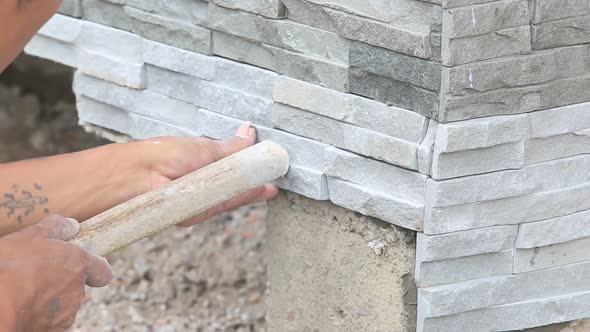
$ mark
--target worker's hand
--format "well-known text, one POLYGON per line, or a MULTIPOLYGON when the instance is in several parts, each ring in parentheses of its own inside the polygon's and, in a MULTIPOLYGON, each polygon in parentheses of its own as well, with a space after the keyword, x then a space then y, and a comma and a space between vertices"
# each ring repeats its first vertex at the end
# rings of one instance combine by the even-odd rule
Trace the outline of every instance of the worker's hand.
POLYGON ((79 232, 79 224, 75 220, 57 216, 49 216, 37 224, 0 238, 0 331, 63 331, 74 323, 76 315, 84 298, 84 286, 100 287, 107 285, 113 276, 108 263, 104 258, 92 255, 76 245, 65 242, 73 238, 79 232))
MULTIPOLYGON (((173 180, 246 148, 254 144, 256 139, 256 131, 248 123, 244 123, 238 129, 235 136, 222 141, 217 141, 201 137, 167 137, 155 138, 139 142, 129 143, 142 145, 138 151, 142 151, 141 159, 144 163, 142 167, 148 170, 149 182, 149 190, 162 186, 173 180)), ((273 184, 267 184, 209 210, 202 214, 180 224, 180 226, 190 226, 201 222, 217 214, 235 209, 239 207, 270 199, 277 195, 278 190, 273 184)))

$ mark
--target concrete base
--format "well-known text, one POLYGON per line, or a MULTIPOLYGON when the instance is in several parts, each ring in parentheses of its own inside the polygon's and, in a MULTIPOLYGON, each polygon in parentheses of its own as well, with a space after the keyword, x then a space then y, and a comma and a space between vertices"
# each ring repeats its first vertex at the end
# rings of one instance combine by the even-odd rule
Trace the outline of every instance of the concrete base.
POLYGON ((415 253, 415 233, 394 226, 338 207, 329 202, 315 201, 296 194, 283 192, 269 204, 267 240, 268 263, 267 323, 269 332, 298 331, 344 332, 351 331, 415 331, 416 289, 413 280, 415 253))

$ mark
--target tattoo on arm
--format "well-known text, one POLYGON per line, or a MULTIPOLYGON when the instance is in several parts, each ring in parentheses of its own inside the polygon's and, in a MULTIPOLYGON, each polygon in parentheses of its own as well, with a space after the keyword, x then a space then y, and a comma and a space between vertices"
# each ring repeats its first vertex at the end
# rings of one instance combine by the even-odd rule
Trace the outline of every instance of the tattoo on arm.
POLYGON ((12 185, 10 192, 6 192, 0 200, 0 212, 6 212, 9 219, 14 219, 21 225, 23 221, 23 218, 33 213, 39 209, 43 209, 43 213, 47 215, 51 211, 45 206, 48 202, 48 198, 42 194, 43 188, 40 184, 34 182, 30 189, 26 188, 20 188, 20 186, 16 184, 12 185))

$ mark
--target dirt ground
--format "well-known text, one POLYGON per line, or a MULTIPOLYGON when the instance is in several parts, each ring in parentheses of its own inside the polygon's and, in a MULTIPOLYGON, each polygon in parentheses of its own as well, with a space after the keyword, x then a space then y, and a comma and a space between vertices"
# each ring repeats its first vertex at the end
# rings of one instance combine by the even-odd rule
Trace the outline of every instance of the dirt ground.
MULTIPOLYGON (((100 289, 88 289, 85 303, 79 314, 73 331, 154 331, 163 332, 186 331, 263 331, 265 326, 264 294, 266 281, 266 271, 262 249, 265 230, 264 219, 265 205, 255 205, 218 217, 191 229, 174 228, 108 257, 116 277, 109 287, 100 289)), ((106 141, 85 133, 77 124, 74 97, 71 92, 71 70, 54 64, 23 56, 0 77, 0 162, 4 162, 70 152, 105 144, 106 141)))

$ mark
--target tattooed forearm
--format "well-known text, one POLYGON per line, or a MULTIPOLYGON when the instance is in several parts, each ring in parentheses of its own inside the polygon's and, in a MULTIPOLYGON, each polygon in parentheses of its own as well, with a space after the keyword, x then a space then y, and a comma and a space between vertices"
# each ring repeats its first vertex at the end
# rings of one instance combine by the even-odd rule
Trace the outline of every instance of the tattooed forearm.
POLYGON ((33 183, 30 188, 21 188, 18 184, 13 184, 10 192, 6 192, 0 200, 0 212, 5 212, 8 218, 16 221, 20 224, 22 224, 24 218, 38 210, 42 210, 44 214, 49 214, 50 210, 45 206, 48 202, 48 198, 43 193, 43 187, 37 183, 33 183))

